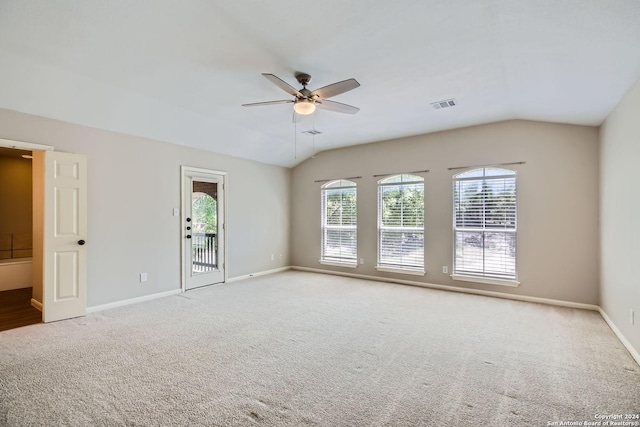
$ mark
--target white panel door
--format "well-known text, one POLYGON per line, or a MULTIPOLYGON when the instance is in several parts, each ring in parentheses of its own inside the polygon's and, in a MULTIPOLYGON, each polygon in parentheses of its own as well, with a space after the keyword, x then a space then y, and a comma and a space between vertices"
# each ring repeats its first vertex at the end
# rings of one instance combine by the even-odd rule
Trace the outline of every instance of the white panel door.
POLYGON ((86 314, 86 279, 87 247, 85 243, 87 232, 87 168, 85 155, 46 151, 44 155, 44 203, 46 215, 44 219, 43 242, 43 321, 48 322, 82 316, 86 314))
POLYGON ((224 174, 200 169, 183 167, 183 226, 182 230, 183 244, 183 289, 186 290, 208 285, 225 282, 225 245, 224 208, 224 174))

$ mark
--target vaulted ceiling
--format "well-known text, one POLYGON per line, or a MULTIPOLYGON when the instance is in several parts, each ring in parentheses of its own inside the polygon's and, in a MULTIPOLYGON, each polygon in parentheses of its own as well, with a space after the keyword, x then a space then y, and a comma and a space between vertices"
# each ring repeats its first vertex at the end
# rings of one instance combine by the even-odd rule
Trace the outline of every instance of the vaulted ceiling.
POLYGON ((516 118, 586 125, 599 125, 640 75, 640 3, 636 0, 348 0, 286 0, 260 1, 238 0, 0 0, 0 107, 98 128, 156 139, 282 166, 294 166, 315 151, 516 118), (331 99, 361 108, 356 116, 323 110, 292 123, 292 104, 247 108, 240 104, 290 98, 287 94, 260 75, 271 72, 299 89, 293 74, 298 71, 312 74, 311 89, 354 77, 362 86, 331 99), (454 97, 458 106, 436 110, 430 103, 454 97), (314 137, 301 133, 312 129, 322 132, 314 137))

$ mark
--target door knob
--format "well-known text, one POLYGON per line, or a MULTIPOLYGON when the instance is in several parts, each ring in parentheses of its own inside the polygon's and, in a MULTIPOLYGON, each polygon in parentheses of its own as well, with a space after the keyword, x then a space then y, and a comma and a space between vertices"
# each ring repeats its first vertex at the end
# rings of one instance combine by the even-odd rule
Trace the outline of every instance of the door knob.
POLYGON ((186 218, 187 223, 188 222, 191 222, 191 218, 186 218))
POLYGON ((191 227, 189 226, 186 227, 187 230, 191 230, 191 227))
POLYGON ((191 239, 192 236, 190 235, 186 235, 187 240, 188 239, 191 239))
POLYGON ((85 240, 79 240, 77 243, 80 245, 84 245, 86 243, 85 240))

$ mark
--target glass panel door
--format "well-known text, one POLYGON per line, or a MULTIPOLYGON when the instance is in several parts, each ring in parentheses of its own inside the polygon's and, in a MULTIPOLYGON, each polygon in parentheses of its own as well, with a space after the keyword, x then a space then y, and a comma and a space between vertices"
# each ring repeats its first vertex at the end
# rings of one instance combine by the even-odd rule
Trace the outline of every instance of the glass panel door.
POLYGON ((192 252, 192 274, 196 274, 205 273, 217 269, 218 251, 217 229, 218 215, 217 201, 218 193, 218 184, 211 182, 205 182, 193 179, 192 184, 192 252))
POLYGON ((182 261, 183 289, 188 290, 225 281, 225 272, 224 181, 225 175, 202 169, 183 167, 183 207, 182 244, 183 254, 182 261))

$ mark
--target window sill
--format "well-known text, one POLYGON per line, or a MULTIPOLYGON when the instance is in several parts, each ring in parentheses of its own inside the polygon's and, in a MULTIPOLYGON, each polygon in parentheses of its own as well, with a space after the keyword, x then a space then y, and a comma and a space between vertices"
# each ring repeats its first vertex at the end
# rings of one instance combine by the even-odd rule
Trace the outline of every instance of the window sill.
POLYGON ((427 272, 423 270, 411 269, 405 269, 397 268, 382 266, 375 266, 376 270, 378 271, 394 273, 407 274, 411 275, 424 276, 427 272))
POLYGON ((344 263, 335 261, 331 261, 319 260, 320 264, 333 266, 351 268, 357 268, 357 263, 344 263))
POLYGON ((452 274, 451 276, 453 280, 462 281, 472 282, 485 284, 505 286, 512 287, 518 287, 520 284, 520 282, 515 280, 501 279, 490 278, 484 277, 480 277, 464 275, 452 274))

